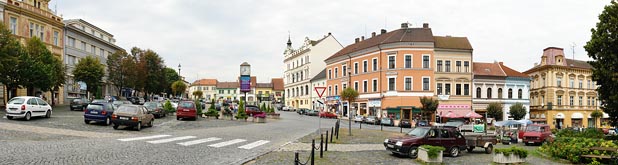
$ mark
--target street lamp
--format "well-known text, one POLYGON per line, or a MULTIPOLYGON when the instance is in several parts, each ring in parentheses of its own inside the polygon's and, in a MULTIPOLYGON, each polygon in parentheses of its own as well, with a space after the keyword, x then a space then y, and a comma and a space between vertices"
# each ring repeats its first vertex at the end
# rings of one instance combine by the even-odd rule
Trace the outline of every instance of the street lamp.
POLYGON ((180 77, 181 65, 179 62, 178 69, 178 74, 180 77))

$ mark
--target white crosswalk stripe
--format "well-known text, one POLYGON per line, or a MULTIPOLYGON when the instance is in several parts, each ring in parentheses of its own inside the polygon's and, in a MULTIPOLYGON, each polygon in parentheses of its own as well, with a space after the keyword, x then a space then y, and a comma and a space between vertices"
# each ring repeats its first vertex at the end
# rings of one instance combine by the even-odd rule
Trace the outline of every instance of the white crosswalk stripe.
POLYGON ((172 136, 170 135, 155 135, 153 136, 139 137, 131 138, 117 139, 117 140, 126 142, 127 141, 143 140, 154 139, 159 138, 172 136))
POLYGON ((189 139, 196 138, 195 136, 181 136, 183 137, 179 137, 164 139, 151 141, 147 141, 148 143, 157 144, 170 142, 174 141, 183 140, 189 139))
POLYGON ((232 140, 223 142, 210 145, 208 146, 213 147, 217 148, 226 146, 234 144, 239 143, 246 141, 247 140, 241 139, 236 139, 232 140))
POLYGON ((261 145, 263 145, 267 143, 269 143, 269 141, 264 140, 261 140, 248 144, 238 147, 238 148, 247 149, 251 149, 261 145))
POLYGON ((176 143, 183 146, 188 146, 198 144, 214 141, 221 140, 221 138, 213 137, 210 138, 202 139, 190 141, 180 143, 176 143))

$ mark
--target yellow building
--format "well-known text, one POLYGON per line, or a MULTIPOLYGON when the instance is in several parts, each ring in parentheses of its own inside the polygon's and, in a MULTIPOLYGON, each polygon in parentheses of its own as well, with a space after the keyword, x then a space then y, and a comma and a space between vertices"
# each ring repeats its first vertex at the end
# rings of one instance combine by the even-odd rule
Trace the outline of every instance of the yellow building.
MULTIPOLYGON (((22 44, 25 44, 27 40, 35 36, 41 39, 49 50, 58 58, 62 60, 63 49, 64 45, 64 29, 63 19, 48 8, 48 4, 51 0, 7 0, 5 5, 3 4, 4 9, 2 15, 2 19, 4 23, 13 33, 22 44)), ((17 96, 23 96, 29 93, 36 95, 41 90, 37 89, 19 89, 10 92, 17 96)), ((62 94, 64 90, 62 87, 57 91, 53 92, 56 104, 63 104, 64 99, 62 94)), ((51 104, 51 92, 47 92, 43 94, 51 104)), ((8 92, 4 92, 4 98, 6 101, 8 92)))
POLYGON ((533 122, 538 123, 547 123, 552 128, 581 127, 591 127, 594 125, 605 128, 609 127, 608 115, 606 114, 597 121, 590 117, 591 112, 598 109, 598 105, 596 87, 596 83, 592 79, 592 66, 585 61, 570 59, 565 58, 563 48, 549 47, 544 49, 540 64, 535 64, 534 67, 524 72, 531 77, 530 104, 530 117, 533 122))

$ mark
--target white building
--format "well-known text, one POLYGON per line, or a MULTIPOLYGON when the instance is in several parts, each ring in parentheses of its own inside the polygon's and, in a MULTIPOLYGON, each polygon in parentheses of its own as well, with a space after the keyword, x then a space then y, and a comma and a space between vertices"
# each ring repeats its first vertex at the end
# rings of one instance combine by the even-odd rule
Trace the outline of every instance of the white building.
POLYGON ((312 108, 310 91, 312 92, 310 80, 326 67, 324 60, 335 53, 342 49, 343 47, 332 35, 331 33, 318 40, 310 40, 307 36, 302 45, 297 49, 293 49, 291 40, 288 38, 287 47, 284 53, 284 71, 285 105, 297 108, 312 108))
POLYGON ((310 80, 311 85, 310 90, 311 99, 311 103, 313 103, 313 109, 320 109, 324 107, 325 106, 324 103, 325 103, 324 99, 326 98, 326 92, 324 89, 324 93, 322 95, 321 103, 320 103, 317 101, 321 99, 320 98, 315 89, 315 87, 322 87, 326 88, 326 69, 324 69, 310 80))
POLYGON ((203 94, 202 94, 201 98, 204 98, 208 100, 215 98, 215 94, 217 94, 217 85, 218 81, 215 79, 202 79, 200 80, 196 80, 189 88, 189 93, 188 93, 191 98, 198 98, 195 96, 193 96, 193 92, 198 91, 202 91, 203 94))
POLYGON ((512 118, 510 115, 510 106, 516 103, 522 103, 526 110, 526 114, 523 119, 529 119, 530 105, 529 97, 530 79, 527 75, 512 69, 506 66, 501 62, 487 63, 474 62, 473 65, 474 74, 473 85, 474 92, 472 101, 474 110, 478 113, 484 115, 487 107, 490 103, 495 102, 501 103, 503 106, 503 121, 512 118))

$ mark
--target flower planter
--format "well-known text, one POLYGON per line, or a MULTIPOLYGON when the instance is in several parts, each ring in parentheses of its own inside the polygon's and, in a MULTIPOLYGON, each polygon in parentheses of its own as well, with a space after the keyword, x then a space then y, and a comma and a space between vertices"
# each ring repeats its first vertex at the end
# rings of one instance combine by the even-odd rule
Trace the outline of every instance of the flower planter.
POLYGON ((436 158, 429 158, 428 156, 427 149, 420 147, 418 149, 418 159, 419 159, 424 162, 431 163, 440 163, 444 160, 442 160, 443 156, 443 151, 440 151, 440 152, 436 158))
POLYGON ((253 122, 260 123, 265 123, 266 122, 266 118, 263 118, 259 117, 257 118, 253 118, 253 122))
POLYGON ((509 156, 505 156, 504 154, 500 153, 494 153, 493 156, 493 162, 498 163, 508 164, 515 163, 521 163, 525 162, 525 158, 521 158, 518 156, 514 154, 510 154, 509 156))

